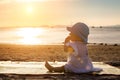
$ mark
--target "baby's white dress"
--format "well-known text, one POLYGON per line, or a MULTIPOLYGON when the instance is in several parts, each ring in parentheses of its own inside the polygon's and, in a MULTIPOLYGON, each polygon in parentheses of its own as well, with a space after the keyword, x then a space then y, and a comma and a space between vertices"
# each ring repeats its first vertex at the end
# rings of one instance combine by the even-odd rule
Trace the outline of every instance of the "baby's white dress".
POLYGON ((88 53, 87 44, 77 41, 73 41, 66 43, 67 46, 71 46, 74 50, 74 52, 69 53, 68 59, 66 64, 65 65, 65 71, 67 72, 82 73, 91 72, 93 69, 93 65, 88 55, 88 53))

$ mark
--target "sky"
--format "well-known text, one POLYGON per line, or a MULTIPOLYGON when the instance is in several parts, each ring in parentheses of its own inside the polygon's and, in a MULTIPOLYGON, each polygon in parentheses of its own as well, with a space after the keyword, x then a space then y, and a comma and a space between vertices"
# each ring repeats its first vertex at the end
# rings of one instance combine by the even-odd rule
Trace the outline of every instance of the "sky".
POLYGON ((17 26, 32 26, 49 25, 72 25, 77 22, 83 22, 90 26, 98 26, 115 25, 119 25, 120 23, 120 0, 0 0, 0 27, 17 26))

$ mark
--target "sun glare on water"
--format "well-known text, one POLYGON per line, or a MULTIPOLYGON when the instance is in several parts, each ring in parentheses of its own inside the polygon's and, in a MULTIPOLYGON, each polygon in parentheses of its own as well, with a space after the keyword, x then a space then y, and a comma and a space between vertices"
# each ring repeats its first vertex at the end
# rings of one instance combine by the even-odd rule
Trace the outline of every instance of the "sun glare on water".
POLYGON ((41 39, 36 38, 38 37, 38 36, 43 34, 44 32, 44 30, 40 28, 22 28, 18 30, 17 33, 18 36, 22 38, 18 41, 22 44, 32 44, 30 45, 35 44, 39 44, 43 42, 39 40, 41 39))

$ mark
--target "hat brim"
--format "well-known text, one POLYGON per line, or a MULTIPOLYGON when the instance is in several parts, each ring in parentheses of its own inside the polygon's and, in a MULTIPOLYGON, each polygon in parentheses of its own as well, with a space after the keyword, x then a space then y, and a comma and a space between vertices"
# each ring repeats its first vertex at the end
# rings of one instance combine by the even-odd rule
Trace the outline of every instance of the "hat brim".
POLYGON ((67 30, 71 32, 71 27, 67 27, 67 30))

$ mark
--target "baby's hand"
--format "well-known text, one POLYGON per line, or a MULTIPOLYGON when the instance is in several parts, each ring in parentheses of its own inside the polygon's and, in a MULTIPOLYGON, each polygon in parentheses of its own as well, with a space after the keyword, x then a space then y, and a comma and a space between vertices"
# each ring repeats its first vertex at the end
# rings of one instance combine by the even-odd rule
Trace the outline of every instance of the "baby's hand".
POLYGON ((70 53, 74 51, 74 50, 71 46, 67 46, 66 43, 70 41, 70 36, 69 36, 65 38, 64 47, 64 51, 66 52, 70 52, 70 53))
POLYGON ((74 50, 73 48, 69 46, 67 49, 67 52, 71 53, 75 51, 74 50))
POLYGON ((64 43, 66 44, 66 43, 70 41, 70 36, 67 36, 65 39, 64 43))
POLYGON ((69 53, 74 52, 74 49, 70 46, 68 46, 64 45, 64 51, 67 52, 71 52, 69 53))

